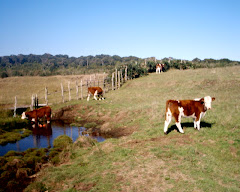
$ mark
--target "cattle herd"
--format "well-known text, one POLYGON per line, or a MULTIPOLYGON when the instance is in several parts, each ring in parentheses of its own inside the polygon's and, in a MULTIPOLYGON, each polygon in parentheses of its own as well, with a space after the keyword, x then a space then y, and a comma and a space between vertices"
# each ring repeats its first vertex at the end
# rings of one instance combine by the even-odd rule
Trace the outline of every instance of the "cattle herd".
MULTIPOLYGON (((194 128, 198 130, 200 130, 200 122, 201 118, 205 115, 206 111, 211 109, 211 104, 215 99, 215 97, 205 96, 207 97, 190 100, 168 100, 166 103, 165 119, 164 126, 164 134, 168 134, 168 127, 171 121, 172 117, 174 117, 176 126, 178 130, 180 133, 184 133, 184 132, 181 126, 181 118, 184 117, 192 117, 194 120, 194 128)), ((48 124, 51 120, 51 108, 48 106, 38 109, 36 109, 32 111, 22 113, 22 119, 27 119, 33 122, 37 123, 40 117, 41 118, 46 118, 48 124)), ((88 95, 87 100, 88 102, 91 94, 95 100, 104 100, 103 93, 103 91, 101 87, 89 87, 88 90, 88 95)), ((160 72, 162 69, 161 67, 160 72)))

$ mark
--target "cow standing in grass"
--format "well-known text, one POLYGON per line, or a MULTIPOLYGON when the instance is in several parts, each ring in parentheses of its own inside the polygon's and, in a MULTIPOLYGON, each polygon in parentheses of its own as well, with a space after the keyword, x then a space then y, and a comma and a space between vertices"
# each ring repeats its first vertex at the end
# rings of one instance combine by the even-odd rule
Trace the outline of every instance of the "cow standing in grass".
POLYGON ((177 127, 180 133, 184 133, 184 132, 181 126, 181 117, 193 117, 194 119, 194 128, 200 130, 200 122, 201 118, 205 115, 206 111, 211 109, 211 102, 215 100, 215 97, 211 98, 210 96, 206 96, 206 97, 200 99, 190 100, 168 100, 166 103, 166 112, 165 116, 164 133, 167 134, 168 126, 170 124, 172 116, 175 118, 176 124, 177 127))
POLYGON ((156 65, 156 73, 161 73, 163 71, 164 65, 165 64, 160 64, 160 63, 156 65))
POLYGON ((101 87, 88 87, 88 95, 87 100, 88 102, 91 95, 92 94, 95 100, 99 100, 97 99, 102 100, 104 100, 103 93, 103 91, 101 87))
POLYGON ((51 108, 48 106, 44 107, 43 107, 39 109, 36 109, 32 111, 27 112, 23 112, 22 115, 21 119, 27 119, 31 121, 35 121, 35 123, 37 123, 39 118, 41 118, 46 117, 47 123, 50 123, 51 119, 51 108))

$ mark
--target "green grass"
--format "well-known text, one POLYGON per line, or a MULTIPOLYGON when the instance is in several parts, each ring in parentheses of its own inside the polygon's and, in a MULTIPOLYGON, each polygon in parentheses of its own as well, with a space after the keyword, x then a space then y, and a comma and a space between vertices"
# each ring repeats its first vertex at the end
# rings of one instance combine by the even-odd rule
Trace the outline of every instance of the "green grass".
MULTIPOLYGON (((183 71, 177 70, 171 70, 166 73, 154 74, 127 82, 121 89, 107 93, 104 101, 85 100, 69 104, 77 104, 83 106, 79 113, 92 113, 88 118, 95 118, 95 120, 107 120, 112 130, 121 128, 130 129, 134 128, 134 132, 130 135, 117 139, 109 139, 102 143, 86 147, 75 146, 67 152, 71 157, 68 162, 56 167, 50 167, 42 171, 36 181, 42 183, 50 191, 96 191, 100 192, 111 191, 199 191, 240 191, 240 142, 239 138, 240 132, 239 104, 240 96, 240 67, 227 67, 223 68, 188 70, 183 71), (163 133, 165 102, 169 99, 192 99, 207 96, 217 97, 212 104, 212 110, 208 111, 202 121, 203 126, 199 132, 194 129, 192 119, 182 119, 182 123, 185 134, 183 135, 175 131, 170 132, 166 137, 163 133)), ((174 126, 174 119, 169 126, 174 126)))

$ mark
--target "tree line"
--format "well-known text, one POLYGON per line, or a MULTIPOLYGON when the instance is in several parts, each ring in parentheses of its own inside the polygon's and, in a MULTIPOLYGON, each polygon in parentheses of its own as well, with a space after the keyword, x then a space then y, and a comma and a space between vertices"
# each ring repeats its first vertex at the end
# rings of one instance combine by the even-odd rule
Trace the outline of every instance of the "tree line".
POLYGON ((240 65, 240 61, 234 61, 227 59, 222 59, 218 60, 212 59, 206 59, 202 60, 198 58, 196 58, 191 61, 187 60, 175 59, 171 57, 165 58, 158 60, 154 57, 146 58, 144 59, 133 56, 123 57, 116 55, 111 56, 102 54, 94 56, 69 57, 68 55, 53 55, 46 53, 42 55, 37 55, 33 54, 25 55, 21 54, 17 55, 4 56, 0 57, 0 74, 2 78, 13 76, 39 76, 62 75, 91 74, 90 73, 108 72, 110 73, 117 68, 119 70, 128 67, 128 74, 130 78, 136 78, 140 76, 145 75, 149 72, 154 72, 156 69, 156 63, 165 63, 165 72, 171 68, 181 69, 198 68, 205 68, 222 67, 227 66, 240 65))

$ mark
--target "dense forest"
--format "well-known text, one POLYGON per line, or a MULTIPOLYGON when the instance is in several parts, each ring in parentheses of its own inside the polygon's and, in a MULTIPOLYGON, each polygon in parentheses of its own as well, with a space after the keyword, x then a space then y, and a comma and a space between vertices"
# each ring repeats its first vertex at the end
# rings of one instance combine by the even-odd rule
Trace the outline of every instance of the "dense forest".
POLYGON ((201 60, 196 58, 191 61, 171 58, 171 57, 158 60, 154 57, 146 58, 144 59, 132 56, 126 57, 121 57, 116 55, 112 56, 108 55, 84 56, 78 57, 70 57, 67 55, 56 55, 46 54, 40 55, 36 55, 32 54, 26 55, 21 54, 17 55, 5 56, 0 57, 0 74, 2 78, 13 76, 37 76, 64 75, 85 74, 101 72, 111 72, 116 68, 120 69, 128 66, 129 71, 129 75, 133 78, 155 71, 155 65, 160 62, 165 64, 165 71, 171 68, 182 69, 196 68, 217 67, 231 66, 236 65, 240 65, 240 61, 234 61, 227 59, 222 59, 218 60, 212 59, 207 59, 201 60))

